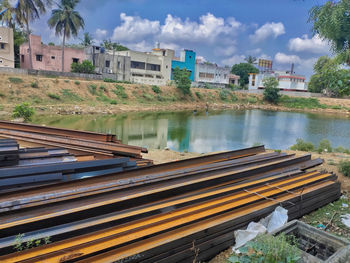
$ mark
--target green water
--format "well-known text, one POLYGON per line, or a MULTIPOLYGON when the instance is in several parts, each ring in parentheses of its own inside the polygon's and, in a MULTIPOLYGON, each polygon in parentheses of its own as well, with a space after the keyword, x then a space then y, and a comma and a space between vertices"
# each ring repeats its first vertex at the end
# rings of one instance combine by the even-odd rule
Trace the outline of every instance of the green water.
POLYGON ((168 147, 176 151, 205 152, 234 149, 252 146, 257 143, 265 144, 267 148, 278 149, 287 149, 299 138, 312 142, 317 145, 321 139, 328 139, 334 147, 341 146, 350 149, 350 119, 344 116, 330 116, 318 114, 253 110, 236 111, 232 110, 225 111, 195 112, 191 111, 177 112, 160 112, 126 113, 115 115, 80 115, 58 116, 38 116, 33 122, 58 127, 115 134, 124 143, 156 149, 161 149, 168 147))

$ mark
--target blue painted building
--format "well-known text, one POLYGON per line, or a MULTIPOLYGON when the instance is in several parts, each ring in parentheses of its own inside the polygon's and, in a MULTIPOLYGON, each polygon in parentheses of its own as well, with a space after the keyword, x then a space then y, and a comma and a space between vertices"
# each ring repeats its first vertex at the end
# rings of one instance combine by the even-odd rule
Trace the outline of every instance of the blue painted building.
MULTIPOLYGON (((181 53, 180 60, 172 60, 172 67, 171 65, 172 71, 177 67, 178 67, 181 69, 185 68, 186 69, 191 72, 191 73, 190 77, 191 81, 195 81, 195 70, 196 54, 194 51, 190 50, 182 50, 181 53)), ((172 72, 171 73, 171 80, 173 79, 172 72)))

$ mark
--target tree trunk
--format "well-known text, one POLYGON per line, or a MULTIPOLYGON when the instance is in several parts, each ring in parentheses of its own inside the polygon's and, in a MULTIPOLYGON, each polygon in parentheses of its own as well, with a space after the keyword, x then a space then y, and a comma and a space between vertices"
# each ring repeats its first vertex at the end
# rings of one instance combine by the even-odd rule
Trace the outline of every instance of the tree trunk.
POLYGON ((64 29, 63 37, 62 48, 62 72, 64 72, 64 55, 65 41, 65 27, 64 29))
POLYGON ((27 15, 26 20, 26 25, 27 35, 29 47, 29 55, 30 69, 33 69, 32 52, 31 46, 30 35, 29 23, 28 18, 29 20, 28 15, 29 15, 27 10, 26 15, 27 15))

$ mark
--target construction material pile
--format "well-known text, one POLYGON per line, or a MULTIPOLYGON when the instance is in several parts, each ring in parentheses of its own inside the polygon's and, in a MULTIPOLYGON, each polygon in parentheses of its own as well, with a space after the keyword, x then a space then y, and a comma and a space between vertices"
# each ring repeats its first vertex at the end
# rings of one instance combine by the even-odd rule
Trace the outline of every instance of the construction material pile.
POLYGON ((282 153, 266 153, 263 146, 239 150, 222 153, 142 168, 110 175, 105 175, 24 190, 0 195, 0 262, 184 262, 203 261, 208 260, 234 243, 233 230, 245 227, 250 221, 256 221, 272 212, 278 205, 288 210, 289 220, 297 218, 339 198, 340 194, 340 185, 335 174, 309 170, 323 163, 321 159, 311 159, 311 154, 299 157, 282 153))

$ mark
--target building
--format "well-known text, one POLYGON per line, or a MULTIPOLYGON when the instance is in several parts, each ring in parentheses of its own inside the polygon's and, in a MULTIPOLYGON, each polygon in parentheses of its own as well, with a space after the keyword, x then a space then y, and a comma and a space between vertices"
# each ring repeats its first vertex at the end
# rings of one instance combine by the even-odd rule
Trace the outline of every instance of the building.
MULTIPOLYGON (((56 71, 62 71, 62 46, 56 46, 46 45, 42 44, 41 38, 40 36, 30 35, 29 40, 31 44, 33 69, 39 70, 56 71)), ((71 64, 74 62, 81 62, 87 58, 83 49, 65 47, 64 60, 64 72, 71 72, 71 64)), ((20 45, 20 67, 26 69, 30 69, 29 42, 20 45)))
MULTIPOLYGON (((178 68, 183 69, 185 68, 187 71, 191 72, 191 73, 190 77, 191 81, 195 81, 195 72, 196 58, 196 54, 194 51, 190 50, 183 50, 182 52, 181 50, 180 58, 174 58, 173 62, 172 60, 171 69, 173 70, 178 67, 178 68)), ((172 71, 171 74, 171 79, 173 79, 172 76, 172 71)))
POLYGON ((233 74, 229 74, 229 84, 238 86, 239 84, 240 76, 233 74))
POLYGON ((7 67, 14 68, 15 64, 14 53, 14 43, 13 30, 12 28, 4 27, 0 27, 0 67, 7 67))
POLYGON ((217 87, 221 87, 223 88, 229 84, 230 68, 226 67, 220 67, 216 64, 214 64, 206 62, 200 62, 195 64, 195 83, 192 84, 195 86, 202 87, 206 85, 209 85, 217 87))
POLYGON ((129 56, 118 55, 115 51, 110 50, 106 50, 102 47, 98 46, 90 46, 85 49, 85 53, 88 60, 90 60, 95 67, 95 72, 99 74, 115 74, 116 80, 123 81, 130 81, 130 67, 131 61, 129 56))
POLYGON ((277 79, 279 83, 278 87, 280 90, 287 91, 295 91, 306 92, 307 90, 307 86, 305 81, 305 77, 300 75, 291 74, 290 71, 270 71, 272 72, 267 72, 258 74, 254 73, 251 73, 249 79, 249 84, 248 88, 249 90, 253 90, 264 89, 263 81, 264 79, 269 77, 273 77, 277 79))
POLYGON ((174 57, 174 50, 166 49, 155 48, 150 52, 142 52, 129 50, 125 51, 118 51, 114 54, 120 56, 130 57, 130 81, 136 83, 155 85, 166 85, 170 82, 171 76, 171 69, 172 61, 174 57))

